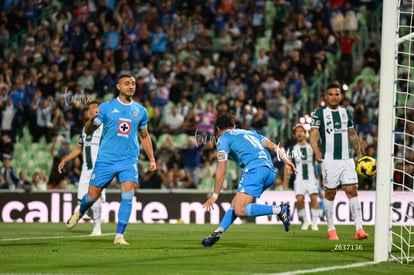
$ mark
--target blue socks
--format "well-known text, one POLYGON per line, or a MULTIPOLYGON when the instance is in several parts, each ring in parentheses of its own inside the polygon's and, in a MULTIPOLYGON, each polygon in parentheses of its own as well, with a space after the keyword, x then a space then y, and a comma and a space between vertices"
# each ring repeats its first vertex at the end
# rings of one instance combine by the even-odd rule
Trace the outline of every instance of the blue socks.
POLYGON ((80 210, 79 211, 81 216, 83 216, 88 209, 94 204, 95 200, 92 200, 89 196, 88 194, 85 194, 82 199, 81 202, 80 206, 80 210))
MULTIPOLYGON (((244 209, 245 215, 245 216, 249 216, 253 217, 267 215, 275 214, 274 210, 272 205, 265 205, 254 203, 253 203, 246 205, 244 209)), ((223 232, 229 228, 233 223, 237 217, 235 214, 233 205, 226 212, 220 223, 220 224, 216 232, 219 231, 223 232)))
POLYGON ((235 220, 237 217, 234 212, 234 208, 232 205, 226 212, 220 223, 219 228, 223 231, 227 230, 230 226, 235 220))
POLYGON ((129 192, 122 192, 121 195, 121 201, 120 206, 118 212, 118 222, 116 232, 118 234, 124 234, 125 231, 129 221, 130 216, 132 209, 132 201, 134 194, 135 193, 131 191, 129 192))
POLYGON ((253 203, 249 203, 251 204, 246 205, 244 209, 244 212, 245 216, 249 216, 254 217, 258 216, 269 215, 274 214, 272 205, 268 205, 253 203))

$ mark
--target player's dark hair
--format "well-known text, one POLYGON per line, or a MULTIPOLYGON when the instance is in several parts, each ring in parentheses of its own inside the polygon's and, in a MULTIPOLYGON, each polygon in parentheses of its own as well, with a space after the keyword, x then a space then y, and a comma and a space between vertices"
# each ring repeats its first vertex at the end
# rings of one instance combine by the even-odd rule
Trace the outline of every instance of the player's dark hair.
POLYGON ((116 83, 120 83, 118 82, 123 78, 129 78, 134 77, 132 75, 128 74, 121 74, 117 77, 116 82, 116 83))
POLYGON ((326 91, 330 89, 335 88, 340 89, 341 87, 336 83, 332 83, 328 84, 328 85, 326 89, 326 91))
POLYGON ((86 104, 89 106, 93 104, 99 105, 99 103, 98 102, 94 100, 95 101, 91 101, 86 104))
POLYGON ((230 113, 226 113, 218 116, 216 120, 216 128, 218 128, 221 130, 222 130, 235 127, 235 123, 233 115, 230 113))

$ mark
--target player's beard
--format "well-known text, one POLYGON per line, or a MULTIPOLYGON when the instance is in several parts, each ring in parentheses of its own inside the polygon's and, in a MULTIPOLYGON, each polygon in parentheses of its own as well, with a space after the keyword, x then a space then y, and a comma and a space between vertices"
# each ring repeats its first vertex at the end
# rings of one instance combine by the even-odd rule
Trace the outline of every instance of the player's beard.
POLYGON ((132 100, 132 96, 127 95, 126 97, 125 95, 125 99, 129 102, 133 101, 132 100))

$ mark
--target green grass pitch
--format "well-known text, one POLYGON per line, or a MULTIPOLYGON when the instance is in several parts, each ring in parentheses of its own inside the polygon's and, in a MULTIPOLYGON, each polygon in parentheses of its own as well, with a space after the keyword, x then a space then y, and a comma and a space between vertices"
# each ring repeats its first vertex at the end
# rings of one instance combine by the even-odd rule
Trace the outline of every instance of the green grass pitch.
POLYGON ((322 274, 363 274, 369 272, 377 274, 413 274, 413 265, 403 265, 395 263, 365 264, 373 261, 374 239, 374 227, 364 227, 371 237, 367 240, 361 241, 354 240, 354 226, 336 226, 340 241, 327 241, 326 236, 326 225, 320 225, 320 231, 301 231, 299 225, 292 225, 290 231, 286 233, 281 225, 259 225, 248 223, 232 226, 212 248, 203 248, 200 240, 215 229, 217 225, 175 224, 129 224, 125 237, 131 246, 117 246, 112 244, 116 224, 112 223, 102 225, 104 236, 96 237, 88 237, 92 224, 80 224, 70 232, 65 229, 64 224, 24 223, 1 223, 0 228, 0 274, 160 274, 274 274, 278 273, 291 274, 317 273, 322 274), (347 268, 358 263, 362 265, 347 268))

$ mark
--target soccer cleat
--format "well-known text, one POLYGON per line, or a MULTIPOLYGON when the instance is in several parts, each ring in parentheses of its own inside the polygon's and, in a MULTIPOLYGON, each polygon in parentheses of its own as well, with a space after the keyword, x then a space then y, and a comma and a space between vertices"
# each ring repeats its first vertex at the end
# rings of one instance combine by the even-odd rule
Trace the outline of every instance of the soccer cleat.
POLYGON ((125 241, 126 240, 122 237, 119 237, 115 239, 113 243, 115 244, 124 245, 129 245, 129 243, 125 241))
POLYGON ((93 230, 90 235, 91 236, 101 236, 102 234, 101 229, 99 228, 93 228, 93 230))
POLYGON ((358 240, 368 239, 369 235, 369 234, 365 232, 362 228, 361 228, 357 230, 355 234, 355 239, 358 240))
POLYGON ((303 223, 301 229, 302 230, 308 230, 308 229, 310 225, 310 223, 306 221, 304 222, 303 223))
POLYGON ((79 221, 81 217, 79 212, 75 212, 67 221, 66 224, 66 228, 69 230, 73 229, 78 223, 78 221, 79 221))
POLYGON ((318 225, 312 225, 311 228, 313 231, 318 231, 319 230, 318 225))
POLYGON ((204 247, 210 247, 214 245, 220 239, 222 232, 213 232, 211 235, 203 239, 201 242, 204 247))
POLYGON ((281 204, 280 207, 281 207, 281 211, 278 215, 279 219, 282 221, 286 232, 290 231, 289 230, 290 225, 289 214, 289 204, 281 204))
POLYGON ((329 230, 327 234, 328 238, 328 240, 339 240, 339 238, 338 237, 335 229, 331 229, 333 230, 329 230))

